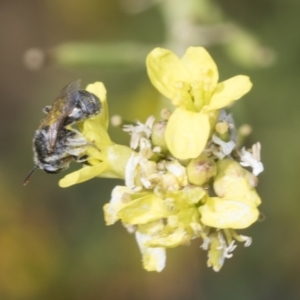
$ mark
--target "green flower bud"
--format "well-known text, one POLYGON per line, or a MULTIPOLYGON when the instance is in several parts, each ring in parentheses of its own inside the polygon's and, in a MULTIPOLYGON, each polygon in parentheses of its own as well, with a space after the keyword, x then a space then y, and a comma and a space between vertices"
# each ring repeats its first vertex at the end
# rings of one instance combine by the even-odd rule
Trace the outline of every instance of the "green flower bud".
POLYGON ((220 122, 216 124, 215 129, 216 130, 218 134, 222 135, 228 132, 229 126, 226 122, 220 122))
POLYGON ((202 154, 197 158, 191 160, 187 167, 187 174, 189 182, 195 185, 196 185, 200 186, 209 181, 209 179, 216 175, 216 171, 217 171, 215 162, 213 160, 202 154))
POLYGON ((228 123, 224 122, 220 122, 216 124, 215 129, 218 135, 223 141, 228 142, 230 137, 229 134, 229 127, 228 123))
POLYGON ((154 146, 158 146, 160 147, 162 152, 167 152, 168 149, 166 144, 165 137, 164 138, 167 122, 168 121, 157 121, 153 126, 151 138, 152 142, 154 146))

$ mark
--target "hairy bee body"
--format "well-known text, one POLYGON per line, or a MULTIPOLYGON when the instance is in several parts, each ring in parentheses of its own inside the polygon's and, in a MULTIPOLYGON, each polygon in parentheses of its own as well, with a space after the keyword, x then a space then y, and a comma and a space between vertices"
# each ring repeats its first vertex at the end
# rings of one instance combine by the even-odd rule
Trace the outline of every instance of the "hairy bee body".
POLYGON ((83 154, 89 144, 79 131, 65 129, 67 128, 63 128, 59 131, 56 142, 56 146, 53 152, 49 153, 47 145, 48 131, 43 129, 36 131, 33 142, 34 162, 35 166, 40 169, 44 170, 46 173, 55 174, 63 170, 67 169, 72 161, 77 161, 81 162, 83 159, 83 154))
POLYGON ((51 106, 46 106, 43 111, 47 114, 39 127, 36 131, 33 140, 34 168, 25 179, 24 185, 26 185, 33 171, 38 168, 43 170, 48 173, 54 174, 66 169, 72 161, 80 162, 84 162, 85 158, 84 153, 88 146, 92 146, 79 131, 69 128, 68 126, 95 116, 101 112, 101 103, 97 96, 85 90, 79 90, 80 84, 79 80, 68 85, 64 88, 51 106))

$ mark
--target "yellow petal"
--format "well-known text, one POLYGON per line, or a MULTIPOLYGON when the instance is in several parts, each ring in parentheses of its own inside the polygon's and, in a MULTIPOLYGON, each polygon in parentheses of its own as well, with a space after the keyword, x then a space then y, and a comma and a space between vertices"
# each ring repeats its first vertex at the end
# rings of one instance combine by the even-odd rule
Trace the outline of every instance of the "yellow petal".
POLYGON ((86 166, 79 170, 74 172, 67 175, 59 181, 59 186, 65 188, 63 187, 68 187, 72 185, 80 183, 91 179, 95 177, 100 175, 103 172, 107 170, 107 164, 103 163, 99 163, 98 165, 92 166, 86 166))
POLYGON ((96 95, 100 100, 102 105, 100 114, 99 115, 99 120, 102 125, 107 129, 108 127, 109 119, 108 104, 107 106, 106 93, 107 93, 104 84, 101 82, 96 82, 92 84, 89 84, 86 89, 87 91, 96 95))
POLYGON ((189 109, 193 110, 193 106, 191 97, 189 93, 190 73, 179 58, 172 52, 166 49, 159 48, 155 48, 147 57, 146 62, 148 74, 150 79, 152 83, 158 90, 161 93, 166 97, 171 100, 172 103, 177 106, 179 104, 189 109))
POLYGON ((198 113, 186 110, 181 108, 177 108, 172 114, 168 121, 167 128, 166 127, 165 137, 168 148, 174 157, 180 159, 184 159, 195 158, 199 156, 204 149, 206 145, 209 135, 210 128, 208 115, 202 113, 198 113))
POLYGON ((206 196, 206 191, 204 188, 191 185, 188 185, 179 191, 169 191, 166 193, 166 197, 174 199, 176 202, 176 206, 177 206, 181 208, 194 207, 195 204, 199 203, 200 200, 205 196, 206 196))
POLYGON ((260 205, 261 201, 261 200, 257 193, 255 189, 249 187, 249 185, 246 181, 246 180, 242 178, 235 179, 230 179, 230 176, 226 176, 226 178, 223 183, 226 187, 221 194, 219 191, 220 191, 219 187, 222 185, 221 181, 217 180, 214 185, 214 189, 217 195, 221 197, 222 198, 228 198, 237 199, 241 202, 251 205, 256 206, 260 205))
POLYGON ((130 157, 132 154, 132 149, 126 146, 115 144, 108 147, 106 153, 107 156, 105 161, 108 165, 108 171, 114 174, 115 174, 115 178, 119 178, 124 179, 125 177, 126 166, 130 157))
POLYGON ((199 208, 201 215, 201 222, 205 225, 216 228, 224 229, 229 228, 236 229, 240 229, 248 227, 258 219, 259 213, 255 205, 252 206, 240 201, 233 199, 222 199, 215 197, 208 199, 204 205, 199 208))
POLYGON ((256 191, 249 180, 249 172, 242 167, 239 163, 230 159, 225 159, 218 161, 217 166, 218 172, 213 184, 214 190, 217 195, 222 198, 226 198, 237 199, 241 202, 243 202, 252 206, 257 206, 262 202, 256 191))
POLYGON ((192 186, 188 186, 181 191, 177 194, 181 195, 181 199, 188 204, 193 205, 193 204, 197 204, 206 194, 206 193, 205 189, 201 187, 192 186))
POLYGON ((88 119, 83 123, 83 127, 82 132, 88 141, 96 145, 99 149, 100 150, 107 148, 109 145, 113 144, 105 127, 101 125, 99 116, 97 116, 92 118, 88 119))
POLYGON ((131 224, 145 224, 149 222, 152 222, 165 217, 169 214, 163 200, 153 194, 149 194, 145 196, 136 200, 131 201, 124 207, 119 211, 118 216, 124 223, 131 224))
POLYGON ((210 101, 209 105, 204 108, 208 111, 220 109, 227 106, 233 102, 239 99, 244 95, 249 92, 252 87, 252 84, 249 77, 243 75, 239 75, 229 79, 218 84, 210 101))
POLYGON ((210 247, 208 253, 208 259, 207 264, 210 268, 211 266, 215 272, 221 271, 220 270, 224 263, 225 257, 224 252, 225 254, 225 249, 226 245, 225 241, 221 233, 219 232, 215 232, 209 235, 210 243, 210 247))
POLYGON ((165 234, 162 236, 154 237, 146 243, 147 246, 154 247, 174 248, 182 244, 187 242, 188 237, 187 232, 183 229, 185 228, 178 228, 173 232, 169 234, 165 234))
POLYGON ((128 188, 125 186, 117 186, 113 189, 110 202, 105 204, 103 208, 104 212, 104 216, 106 224, 107 225, 111 225, 115 223, 115 222, 119 220, 118 213, 120 209, 126 205, 126 202, 130 201, 131 199, 132 190, 128 188))
POLYGON ((202 47, 189 47, 186 52, 182 59, 183 62, 189 71, 191 75, 191 82, 203 82, 211 88, 213 89, 216 87, 218 80, 218 70, 216 65, 214 61, 206 50, 202 47))
POLYGON ((135 235, 139 247, 143 258, 142 257, 143 263, 143 267, 148 271, 155 271, 160 272, 164 269, 166 260, 166 251, 164 248, 160 247, 147 247, 146 245, 147 241, 151 240, 151 236, 141 233, 138 230, 135 235))

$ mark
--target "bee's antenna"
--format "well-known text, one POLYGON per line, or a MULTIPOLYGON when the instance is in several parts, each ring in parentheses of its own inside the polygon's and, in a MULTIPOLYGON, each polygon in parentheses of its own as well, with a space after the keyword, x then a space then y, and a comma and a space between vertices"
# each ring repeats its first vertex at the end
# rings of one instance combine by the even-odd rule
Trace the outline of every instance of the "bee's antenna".
POLYGON ((25 187, 28 183, 30 178, 34 172, 34 171, 39 167, 35 166, 34 167, 25 178, 23 182, 23 184, 25 187))

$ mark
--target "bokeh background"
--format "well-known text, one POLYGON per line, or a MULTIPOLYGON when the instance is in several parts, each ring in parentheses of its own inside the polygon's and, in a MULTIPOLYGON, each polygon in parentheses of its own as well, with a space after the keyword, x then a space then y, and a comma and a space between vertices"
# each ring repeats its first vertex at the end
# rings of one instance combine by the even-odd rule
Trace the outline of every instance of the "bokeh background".
MULTIPOLYGON (((300 2, 295 0, 183 0, 64 0, 0 0, 0 125, 0 300, 31 300, 162 299, 233 300, 300 299, 300 100, 300 2), (148 273, 142 269, 140 254, 133 236, 127 233, 119 223, 108 228, 104 224, 102 206, 109 201, 112 188, 120 182, 116 180, 97 179, 66 189, 59 188, 57 182, 64 174, 52 176, 37 170, 27 187, 22 187, 22 181, 32 166, 32 137, 42 118, 42 108, 53 101, 63 86, 81 77, 83 85, 100 80, 106 84, 111 115, 120 113, 126 119, 144 121, 151 114, 159 115, 160 97, 148 80, 144 64, 146 54, 156 46, 168 47, 180 55, 191 45, 205 46, 218 64, 221 80, 239 74, 248 74, 254 83, 254 89, 232 108, 237 124, 250 124, 254 131, 247 141, 248 146, 257 141, 262 142, 262 157, 266 171, 259 176, 260 182, 258 190, 263 200, 261 210, 267 218, 241 233, 254 237, 250 248, 238 247, 218 274, 206 267, 206 252, 199 248, 201 242, 197 239, 188 247, 184 246, 168 250, 167 267, 160 273, 148 273)), ((119 129, 111 129, 112 139, 119 143, 128 143, 128 137, 119 129)))

